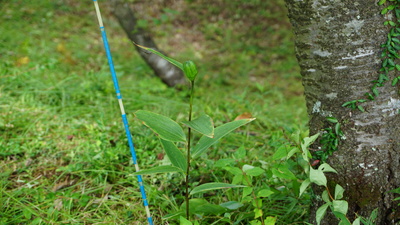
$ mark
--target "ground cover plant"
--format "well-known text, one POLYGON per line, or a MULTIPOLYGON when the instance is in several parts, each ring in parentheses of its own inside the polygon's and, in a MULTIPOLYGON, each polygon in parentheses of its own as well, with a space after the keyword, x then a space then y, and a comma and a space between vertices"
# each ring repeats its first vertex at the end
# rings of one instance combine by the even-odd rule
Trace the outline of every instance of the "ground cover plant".
MULTIPOLYGON (((83 224, 145 224, 146 220, 120 119, 91 1, 1 1, 0 54, 1 61, 0 74, 0 224, 58 224, 62 223, 83 224)), ((292 52, 291 35, 282 2, 264 3, 252 2, 242 3, 247 7, 239 7, 224 1, 216 1, 207 8, 203 2, 178 1, 159 4, 145 9, 161 12, 156 14, 143 13, 142 17, 159 43, 178 60, 193 59, 198 66, 199 74, 194 106, 195 118, 204 113, 213 117, 216 127, 239 118, 257 117, 255 121, 235 131, 212 147, 193 167, 190 182, 196 185, 212 182, 220 182, 246 186, 246 188, 202 193, 196 197, 198 206, 215 205, 213 213, 201 207, 194 213, 192 222, 202 224, 301 224, 307 220, 310 193, 299 194, 301 181, 293 173, 300 170, 296 161, 282 161, 273 156, 277 150, 291 147, 289 135, 296 134, 302 138, 306 136, 306 115, 300 80, 292 52), (172 13, 164 5, 184 3, 172 13), (181 34, 173 38, 167 36, 172 33, 181 34), (261 17, 265 23, 255 23, 261 17), (255 7, 266 10, 254 11, 255 7)), ((165 115, 179 122, 186 120, 186 113, 189 91, 168 88, 158 80, 141 60, 132 45, 104 7, 103 11, 115 64, 139 159, 142 169, 169 164, 169 159, 165 156, 160 143, 144 125, 134 118, 134 112, 141 109, 165 115)), ((179 224, 174 215, 184 202, 180 179, 175 173, 143 177, 155 224, 179 224)))

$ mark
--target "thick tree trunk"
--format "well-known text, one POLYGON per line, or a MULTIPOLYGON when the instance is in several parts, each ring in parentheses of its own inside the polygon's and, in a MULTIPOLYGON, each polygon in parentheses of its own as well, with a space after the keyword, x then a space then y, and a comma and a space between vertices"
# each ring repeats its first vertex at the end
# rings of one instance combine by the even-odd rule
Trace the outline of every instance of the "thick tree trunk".
MULTIPOLYGON (((135 24, 138 22, 128 4, 121 0, 112 0, 112 10, 114 14, 118 20, 120 24, 127 34, 130 40, 136 43, 156 50, 162 53, 157 47, 152 38, 141 28, 140 28, 135 24)), ((169 62, 154 54, 151 54, 135 46, 141 56, 153 70, 157 76, 161 78, 161 80, 169 86, 174 86, 178 84, 184 84, 185 80, 183 72, 178 68, 169 63, 169 62)))
MULTIPOLYGON (((339 149, 328 159, 328 163, 338 171, 338 175, 330 174, 328 179, 345 187, 345 198, 349 203, 349 211, 348 218, 353 221, 356 214, 368 217, 373 210, 379 208, 379 213, 376 224, 393 224, 400 218, 397 203, 393 202, 394 195, 387 192, 400 186, 400 102, 397 87, 392 87, 389 82, 383 87, 378 88, 380 95, 373 100, 362 104, 366 112, 342 107, 343 103, 358 99, 367 99, 365 93, 370 91, 372 81, 377 79, 381 65, 380 55, 382 51, 380 45, 386 42, 388 28, 383 25, 385 19, 380 13, 381 8, 375 0, 343 0, 339 1, 325 0, 285 0, 289 11, 289 15, 295 34, 296 55, 300 66, 310 122, 310 134, 318 133, 328 126, 325 117, 332 116, 338 119, 342 126, 345 137, 339 144, 339 149)), ((315 199, 312 209, 311 220, 315 225, 315 211, 322 204, 321 200, 315 199)), ((328 214, 322 224, 332 225, 339 222, 333 216, 328 214)))

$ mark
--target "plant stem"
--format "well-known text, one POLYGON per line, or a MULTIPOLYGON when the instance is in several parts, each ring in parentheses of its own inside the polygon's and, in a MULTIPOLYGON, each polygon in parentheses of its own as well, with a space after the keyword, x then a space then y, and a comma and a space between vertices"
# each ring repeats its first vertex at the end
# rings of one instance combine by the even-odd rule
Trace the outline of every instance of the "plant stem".
MULTIPOLYGON (((256 208, 260 210, 262 210, 261 206, 258 204, 258 200, 256 194, 255 195, 254 188, 252 191, 252 195, 255 202, 256 208)), ((247 185, 251 187, 252 189, 253 187, 253 186, 249 179, 247 175, 243 170, 242 168, 243 176, 244 178, 247 183, 247 185)), ((263 215, 261 215, 260 220, 261 220, 261 224, 264 225, 265 225, 263 217, 263 215)))
MULTIPOLYGON (((190 213, 189 204, 189 179, 190 165, 190 161, 191 155, 190 157, 191 143, 191 129, 189 126, 188 131, 188 136, 187 155, 187 167, 185 183, 186 190, 185 194, 186 208, 186 217, 189 221, 189 211, 190 213)), ((189 111, 189 117, 188 121, 191 121, 192 119, 193 98, 194 92, 194 81, 191 81, 191 90, 190 94, 189 111)))

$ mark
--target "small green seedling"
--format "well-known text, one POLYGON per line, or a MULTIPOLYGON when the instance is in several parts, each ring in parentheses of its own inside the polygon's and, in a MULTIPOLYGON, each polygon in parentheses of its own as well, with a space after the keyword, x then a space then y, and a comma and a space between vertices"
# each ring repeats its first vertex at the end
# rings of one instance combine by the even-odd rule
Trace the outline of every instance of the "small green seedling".
POLYGON ((230 122, 214 128, 213 121, 209 115, 204 115, 192 120, 192 115, 194 88, 195 80, 198 73, 195 63, 192 61, 187 61, 183 63, 162 54, 150 48, 135 44, 137 46, 161 57, 182 70, 191 83, 188 121, 181 122, 188 128, 187 136, 180 125, 168 117, 147 111, 140 110, 135 113, 136 117, 144 123, 148 127, 157 134, 166 153, 172 165, 160 166, 153 168, 136 172, 135 175, 177 172, 183 175, 185 186, 185 199, 186 205, 182 207, 181 214, 175 214, 179 216, 184 214, 183 210, 186 210, 186 219, 189 220, 190 214, 189 202, 192 208, 197 201, 189 198, 192 195, 213 190, 232 188, 245 187, 244 185, 240 185, 223 183, 206 183, 191 189, 189 182, 190 168, 191 160, 197 158, 202 154, 206 153, 207 149, 222 138, 237 128, 246 124, 254 120, 256 118, 243 119, 230 122), (192 130, 200 134, 201 137, 196 145, 192 149, 191 142, 192 130), (186 147, 186 155, 178 148, 176 143, 184 143, 186 147))

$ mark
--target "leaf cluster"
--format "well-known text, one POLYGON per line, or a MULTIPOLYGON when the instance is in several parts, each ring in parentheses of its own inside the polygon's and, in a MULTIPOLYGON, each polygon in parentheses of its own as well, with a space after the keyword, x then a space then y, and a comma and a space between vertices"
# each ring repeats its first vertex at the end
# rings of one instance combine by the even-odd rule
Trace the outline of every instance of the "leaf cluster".
POLYGON ((313 154, 315 158, 320 160, 323 162, 325 162, 329 156, 333 154, 338 148, 339 142, 340 140, 344 135, 341 129, 341 126, 339 122, 336 118, 332 117, 326 117, 327 121, 331 124, 328 128, 325 128, 321 138, 320 141, 321 147, 322 149, 313 153, 313 154))
MULTIPOLYGON (((388 4, 381 11, 381 15, 387 15, 392 13, 392 17, 387 16, 388 20, 384 21, 384 25, 391 27, 387 35, 387 39, 385 43, 381 45, 382 51, 381 56, 382 62, 381 67, 379 70, 379 75, 377 79, 372 81, 373 85, 370 87, 370 91, 365 93, 368 100, 375 100, 375 98, 379 96, 379 92, 378 88, 383 87, 385 83, 389 80, 389 73, 396 70, 400 72, 400 65, 396 63, 400 57, 398 53, 400 49, 400 39, 397 37, 400 36, 400 0, 380 0, 377 5, 381 5, 388 4)), ((368 101, 364 99, 360 99, 356 100, 349 101, 343 104, 342 107, 347 107, 353 109, 357 109, 361 111, 361 112, 365 112, 364 108, 357 103, 362 103, 368 101)), ((400 76, 397 76, 392 79, 391 85, 394 86, 399 82, 400 76)))
MULTIPOLYGON (((294 147, 292 151, 288 152, 286 156, 281 152, 275 155, 288 160, 292 157, 298 157, 301 161, 305 161, 307 163, 300 163, 304 172, 306 175, 306 179, 301 183, 299 191, 299 197, 303 195, 310 186, 312 184, 324 187, 326 189, 322 192, 321 197, 324 202, 317 210, 315 215, 317 223, 319 225, 329 209, 336 218, 340 220, 339 225, 358 225, 362 224, 367 225, 373 224, 373 222, 376 218, 377 210, 374 210, 371 214, 369 218, 366 218, 359 216, 351 223, 349 219, 345 216, 348 212, 348 202, 343 199, 345 189, 337 183, 333 192, 328 186, 328 180, 325 173, 339 173, 327 163, 322 163, 316 170, 310 162, 312 159, 309 148, 318 138, 320 134, 318 133, 310 137, 306 137, 301 140, 297 137, 295 143, 298 146, 292 146, 294 147)), ((340 130, 340 126, 337 119, 330 117, 326 119, 335 125, 334 132, 338 135, 343 135, 340 130)))

